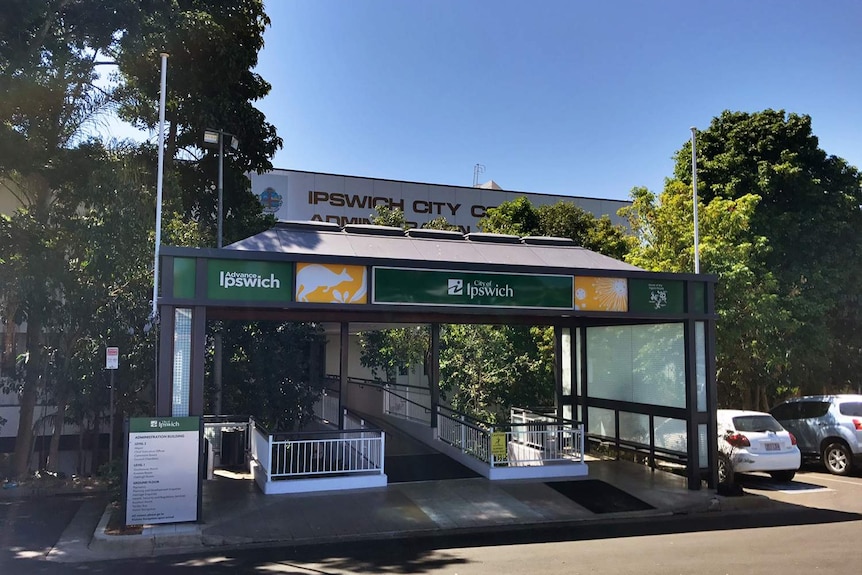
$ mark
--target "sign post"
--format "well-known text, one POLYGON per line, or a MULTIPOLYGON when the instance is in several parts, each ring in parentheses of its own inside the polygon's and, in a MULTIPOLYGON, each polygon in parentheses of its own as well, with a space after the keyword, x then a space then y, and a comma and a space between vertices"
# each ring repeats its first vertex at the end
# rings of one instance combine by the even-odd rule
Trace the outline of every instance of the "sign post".
POLYGON ((114 376, 115 372, 118 368, 118 361, 119 351, 118 347, 106 347, 106 367, 110 372, 109 416, 109 464, 113 462, 114 428, 114 376))

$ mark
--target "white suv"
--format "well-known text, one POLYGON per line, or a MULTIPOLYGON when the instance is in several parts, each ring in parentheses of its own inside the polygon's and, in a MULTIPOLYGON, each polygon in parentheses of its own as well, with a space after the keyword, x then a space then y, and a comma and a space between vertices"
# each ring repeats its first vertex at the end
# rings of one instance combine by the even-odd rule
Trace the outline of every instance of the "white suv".
POLYGON ((797 437, 803 456, 820 458, 829 472, 838 475, 849 475, 855 464, 862 467, 862 395, 847 395, 806 396, 787 400, 773 408, 770 412, 780 423, 797 437))
POLYGON ((766 472, 779 481, 791 481, 801 463, 801 455, 796 443, 796 438, 786 430, 768 413, 754 411, 718 409, 717 414, 719 458, 718 457, 719 483, 732 483, 733 473, 766 472))

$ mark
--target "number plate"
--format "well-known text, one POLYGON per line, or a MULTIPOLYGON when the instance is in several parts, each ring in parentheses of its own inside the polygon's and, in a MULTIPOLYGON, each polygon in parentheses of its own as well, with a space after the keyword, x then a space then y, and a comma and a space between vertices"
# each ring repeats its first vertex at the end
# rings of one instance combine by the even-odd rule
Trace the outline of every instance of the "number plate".
POLYGON ((768 451, 780 451, 780 444, 778 443, 771 442, 769 443, 764 443, 765 450, 768 451))

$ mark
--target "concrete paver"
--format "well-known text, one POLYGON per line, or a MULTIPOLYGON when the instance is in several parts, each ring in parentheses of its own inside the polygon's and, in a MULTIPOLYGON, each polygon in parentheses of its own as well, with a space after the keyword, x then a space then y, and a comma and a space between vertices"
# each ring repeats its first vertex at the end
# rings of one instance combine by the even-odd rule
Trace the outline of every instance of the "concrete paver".
POLYGON ((719 498, 712 490, 690 491, 684 478, 624 461, 596 461, 590 463, 589 478, 605 481, 654 506, 654 510, 625 513, 596 514, 578 505, 540 481, 492 481, 482 478, 391 484, 386 487, 363 490, 305 494, 263 495, 249 479, 222 479, 204 482, 203 520, 199 523, 147 526, 141 535, 105 535, 106 512, 97 526, 93 521, 96 512, 84 505, 50 556, 49 560, 71 562, 166 554, 218 548, 270 545, 301 545, 332 542, 389 539, 444 534, 465 533, 559 525, 575 522, 618 520, 626 517, 724 511, 757 504, 763 497, 719 498), (90 539, 84 543, 88 529, 90 539))

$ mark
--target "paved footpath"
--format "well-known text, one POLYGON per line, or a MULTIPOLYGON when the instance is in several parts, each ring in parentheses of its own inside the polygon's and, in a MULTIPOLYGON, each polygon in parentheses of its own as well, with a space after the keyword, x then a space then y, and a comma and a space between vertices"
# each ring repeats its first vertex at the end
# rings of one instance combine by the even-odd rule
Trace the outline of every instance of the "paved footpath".
POLYGON ((599 523, 634 521, 642 522, 645 518, 723 512, 768 505, 769 499, 758 496, 720 498, 711 490, 692 491, 685 488, 685 479, 624 461, 591 462, 589 479, 599 479, 651 505, 652 510, 594 513, 541 482, 491 482, 483 478, 392 484, 383 488, 325 493, 264 496, 250 480, 224 479, 205 482, 203 522, 147 527, 138 535, 109 535, 104 532, 108 517, 106 502, 93 499, 85 501, 46 557, 50 562, 71 563, 249 547, 302 546, 337 543, 479 535, 599 523))

